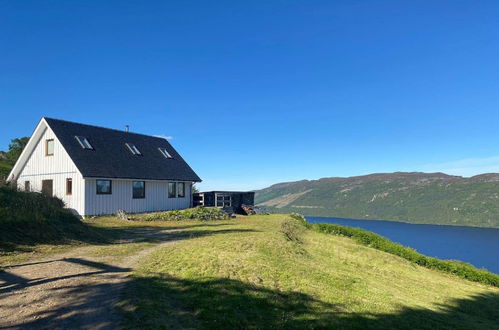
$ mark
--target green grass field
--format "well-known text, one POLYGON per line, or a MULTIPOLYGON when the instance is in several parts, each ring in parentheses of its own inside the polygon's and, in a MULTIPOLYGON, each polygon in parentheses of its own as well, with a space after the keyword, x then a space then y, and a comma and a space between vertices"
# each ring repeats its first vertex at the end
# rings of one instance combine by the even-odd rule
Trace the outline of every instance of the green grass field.
POLYGON ((205 221, 190 220, 172 221, 156 221, 149 215, 136 215, 136 221, 123 221, 111 216, 79 221, 61 210, 57 201, 31 194, 6 191, 2 198, 14 201, 1 209, 0 267, 19 263, 84 245, 87 256, 104 257, 117 262, 140 256, 139 266, 134 269, 125 285, 119 306, 123 313, 123 328, 175 328, 204 329, 226 328, 269 329, 337 328, 342 329, 499 329, 499 289, 470 281, 436 270, 421 267, 412 259, 407 260, 392 253, 407 257, 406 251, 395 244, 369 234, 335 227, 307 229, 298 218, 286 215, 250 216, 227 220, 205 221), (39 205, 36 216, 32 215, 34 208, 14 209, 18 205, 39 205), (371 244, 378 243, 378 249, 364 245, 366 237, 371 244), (140 253, 149 249, 154 252, 140 253))
POLYGON ((361 245, 348 238, 301 229, 290 224, 291 218, 284 215, 241 217, 234 220, 209 222, 184 221, 154 224, 179 228, 185 233, 182 239, 157 251, 148 257, 134 273, 126 289, 121 306, 125 313, 125 327, 132 328, 148 327, 155 328, 300 328, 451 329, 499 329, 499 290, 421 267, 399 257, 361 245))

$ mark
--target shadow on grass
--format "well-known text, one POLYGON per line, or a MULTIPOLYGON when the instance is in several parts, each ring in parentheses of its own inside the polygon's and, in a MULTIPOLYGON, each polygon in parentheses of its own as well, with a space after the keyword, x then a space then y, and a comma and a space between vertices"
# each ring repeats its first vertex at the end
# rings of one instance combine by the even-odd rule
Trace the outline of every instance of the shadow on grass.
POLYGON ((106 229, 90 226, 70 215, 69 216, 48 221, 0 221, 0 252, 27 252, 31 251, 33 246, 41 244, 54 244, 61 245, 70 244, 76 242, 99 244, 108 243, 119 237, 122 231, 114 229, 106 229))
POLYGON ((160 275, 151 274, 145 277, 136 277, 128 283, 125 292, 126 299, 121 302, 121 306, 125 313, 125 328, 202 328, 215 329, 219 328, 236 329, 373 329, 491 329, 499 328, 499 294, 493 293, 478 295, 465 299, 454 300, 447 305, 439 306, 439 311, 406 307, 394 314, 384 314, 370 313, 359 314, 347 312, 341 304, 323 302, 303 293, 272 290, 248 283, 227 279, 186 280, 160 275))
MULTIPOLYGON (((37 328, 120 328, 120 315, 115 308, 127 280, 126 276, 132 269, 124 268, 81 258, 64 258, 37 262, 30 262, 6 267, 4 271, 0 271, 0 329, 37 328), (62 273, 45 272, 56 264, 62 273), (17 315, 22 311, 22 316, 8 319, 6 315, 17 315), (65 267, 66 264, 78 265, 78 267, 65 267), (36 306, 34 308, 22 306, 36 306)), ((234 233, 254 232, 254 230, 223 229, 219 230, 171 230, 155 227, 136 227, 121 234, 128 239, 139 239, 150 238, 164 242, 176 240, 191 239, 204 236, 234 233)))
POLYGON ((7 270, 5 271, 0 271, 0 298, 3 294, 7 294, 22 289, 47 283, 74 278, 107 273, 118 273, 131 271, 131 269, 118 267, 102 263, 87 260, 79 258, 63 258, 65 259, 52 260, 47 262, 23 264, 10 267, 8 269, 19 267, 30 266, 38 264, 47 264, 59 262, 78 264, 79 265, 94 269, 94 270, 86 272, 43 278, 26 278, 15 274, 7 270))
POLYGON ((101 226, 88 224, 70 216, 61 221, 45 222, 0 222, 0 252, 8 253, 17 252, 31 252, 36 245, 43 244, 64 245, 73 244, 77 242, 97 245, 147 241, 158 242, 162 242, 208 235, 215 233, 228 233, 242 230, 237 230, 233 231, 229 229, 221 230, 210 230, 215 227, 230 226, 230 223, 206 223, 178 226, 172 226, 164 227, 156 226, 152 223, 148 226, 101 227, 101 226), (205 230, 189 230, 195 228, 201 228, 203 227, 208 228, 205 230))
MULTIPOLYGON (((52 282, 48 289, 50 294, 73 298, 49 304, 46 309, 34 311, 9 323, 0 321, 0 329, 35 328, 119 328, 142 329, 156 328, 195 329, 494 329, 499 328, 499 294, 493 292, 455 300, 439 307, 438 311, 403 307, 394 314, 367 313, 359 314, 346 311, 344 305, 321 301, 309 295, 298 292, 285 292, 235 280, 216 278, 189 280, 156 274, 148 274, 141 277, 132 276, 126 281, 114 281, 84 280, 76 284, 66 283, 57 285, 58 280, 79 277, 83 278, 99 274, 111 277, 122 277, 129 269, 116 267, 83 259, 73 258, 58 261, 72 263, 91 268, 74 275, 68 274, 52 279, 28 279, 5 272, 1 279, 5 290, 0 296, 3 307, 17 314, 19 306, 8 302, 7 295, 16 296, 20 289, 52 282)), ((34 305, 44 304, 43 298, 28 302, 34 305)))

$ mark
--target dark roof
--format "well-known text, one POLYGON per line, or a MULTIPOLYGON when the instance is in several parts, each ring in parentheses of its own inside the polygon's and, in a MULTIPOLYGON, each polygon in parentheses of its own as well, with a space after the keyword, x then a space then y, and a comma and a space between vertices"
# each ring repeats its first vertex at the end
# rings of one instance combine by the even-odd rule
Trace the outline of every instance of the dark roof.
POLYGON ((59 140, 81 173, 85 177, 138 179, 161 180, 174 180, 199 182, 202 181, 171 145, 166 139, 157 137, 88 125, 48 118, 44 118, 59 140), (83 149, 74 136, 81 136, 86 137, 92 146, 93 150, 83 149), (133 143, 143 155, 133 155, 124 143, 133 143), (163 156, 159 149, 164 147, 173 158, 169 159, 163 156))

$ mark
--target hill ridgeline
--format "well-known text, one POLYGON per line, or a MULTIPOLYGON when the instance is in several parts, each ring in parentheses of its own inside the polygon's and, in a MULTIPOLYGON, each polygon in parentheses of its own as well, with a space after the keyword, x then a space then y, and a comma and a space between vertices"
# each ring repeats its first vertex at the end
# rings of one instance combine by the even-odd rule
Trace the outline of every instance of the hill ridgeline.
POLYGON ((297 212, 309 216, 318 216, 363 219, 394 220, 415 223, 461 225, 499 228, 499 174, 484 174, 468 178, 441 173, 397 172, 398 173, 376 174, 345 178, 334 177, 315 180, 306 180, 276 184, 256 192, 256 203, 279 213, 297 212))

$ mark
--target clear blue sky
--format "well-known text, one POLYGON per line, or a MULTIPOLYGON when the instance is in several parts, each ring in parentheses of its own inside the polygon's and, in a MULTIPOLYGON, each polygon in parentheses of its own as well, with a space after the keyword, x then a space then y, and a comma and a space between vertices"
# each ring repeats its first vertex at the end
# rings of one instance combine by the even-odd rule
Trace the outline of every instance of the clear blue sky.
POLYGON ((201 189, 254 189, 282 181, 394 171, 444 171, 454 174, 471 175, 483 172, 499 171, 499 2, 495 1, 98 1, 13 1, 0 1, 0 109, 3 121, 0 132, 0 149, 6 149, 11 138, 30 134, 40 117, 47 116, 115 128, 129 124, 134 132, 174 137, 171 142, 204 180, 201 189))

